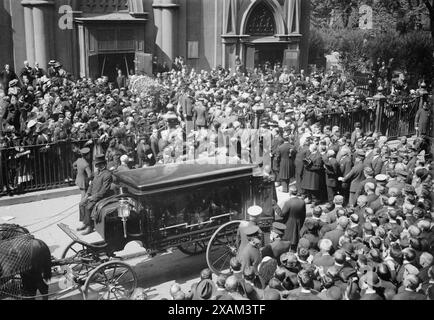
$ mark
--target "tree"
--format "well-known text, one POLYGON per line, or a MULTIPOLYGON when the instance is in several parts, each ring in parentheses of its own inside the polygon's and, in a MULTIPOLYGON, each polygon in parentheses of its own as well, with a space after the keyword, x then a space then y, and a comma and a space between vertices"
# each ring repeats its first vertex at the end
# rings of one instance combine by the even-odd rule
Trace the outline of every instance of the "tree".
POLYGON ((431 33, 433 43, 434 41, 434 0, 423 0, 423 1, 425 5, 428 10, 430 19, 431 26, 431 33))

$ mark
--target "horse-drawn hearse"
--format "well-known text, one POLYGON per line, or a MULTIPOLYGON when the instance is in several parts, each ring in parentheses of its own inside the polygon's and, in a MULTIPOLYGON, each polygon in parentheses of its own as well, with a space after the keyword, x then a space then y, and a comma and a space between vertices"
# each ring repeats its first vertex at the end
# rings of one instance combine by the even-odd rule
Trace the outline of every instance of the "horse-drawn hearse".
POLYGON ((119 192, 97 204, 92 214, 95 224, 95 229, 104 240, 97 243, 87 243, 66 225, 60 223, 59 227, 72 238, 72 242, 65 250, 61 260, 52 260, 53 266, 64 265, 74 286, 81 290, 85 299, 112 299, 129 298, 137 286, 137 278, 133 269, 116 257, 116 252, 122 251, 127 244, 133 241, 139 241, 151 257, 175 247, 187 255, 197 255, 206 252, 206 257, 209 268, 215 273, 223 273, 229 269, 230 259, 237 254, 237 232, 240 222, 247 219, 247 209, 254 205, 262 207, 263 212, 257 223, 265 233, 275 220, 273 206, 277 200, 273 181, 259 168, 251 165, 204 163, 185 163, 153 167, 116 173, 115 178, 119 192))

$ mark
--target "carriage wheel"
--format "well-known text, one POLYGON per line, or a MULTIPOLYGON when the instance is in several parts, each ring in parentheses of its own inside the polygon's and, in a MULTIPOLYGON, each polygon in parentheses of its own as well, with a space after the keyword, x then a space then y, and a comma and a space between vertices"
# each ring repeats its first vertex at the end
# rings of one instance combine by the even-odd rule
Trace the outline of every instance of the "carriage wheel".
POLYGON ((178 246, 178 249, 183 253, 190 256, 195 256, 203 254, 205 252, 206 252, 207 247, 207 243, 204 241, 199 241, 192 243, 178 246))
POLYGON ((93 254, 95 253, 85 246, 75 241, 74 241, 67 246, 62 254, 62 259, 76 259, 78 263, 74 263, 68 264, 73 272, 80 277, 87 277, 94 267, 92 266, 90 262, 78 262, 80 259, 84 259, 86 261, 93 261, 93 265, 98 258, 93 254))
POLYGON ((137 286, 137 277, 135 272, 129 265, 122 262, 108 262, 93 270, 87 279, 84 286, 83 293, 84 300, 129 300, 137 286))
POLYGON ((230 262, 231 258, 235 257, 237 253, 236 241, 238 228, 241 222, 242 221, 232 221, 225 224, 218 229, 213 235, 208 243, 206 256, 208 267, 216 274, 224 274, 229 273, 230 262))

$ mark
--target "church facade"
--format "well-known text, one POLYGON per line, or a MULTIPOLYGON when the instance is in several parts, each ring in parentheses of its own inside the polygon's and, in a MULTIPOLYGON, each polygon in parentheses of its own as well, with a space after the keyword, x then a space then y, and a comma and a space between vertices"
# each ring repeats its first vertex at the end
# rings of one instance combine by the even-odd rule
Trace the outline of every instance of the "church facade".
POLYGON ((175 56, 182 56, 191 68, 208 70, 220 66, 234 69, 237 56, 248 69, 263 65, 267 61, 271 63, 279 62, 298 70, 307 68, 309 27, 310 23, 310 0, 56 0, 28 0, 18 1, 0 0, 0 42, 4 49, 0 53, 0 64, 10 63, 17 70, 21 69, 24 60, 28 60, 32 66, 37 62, 45 69, 49 60, 61 61, 65 69, 77 75, 94 78, 103 75, 113 78, 116 67, 122 68, 126 75, 132 71, 150 73, 153 57, 170 67, 175 56))

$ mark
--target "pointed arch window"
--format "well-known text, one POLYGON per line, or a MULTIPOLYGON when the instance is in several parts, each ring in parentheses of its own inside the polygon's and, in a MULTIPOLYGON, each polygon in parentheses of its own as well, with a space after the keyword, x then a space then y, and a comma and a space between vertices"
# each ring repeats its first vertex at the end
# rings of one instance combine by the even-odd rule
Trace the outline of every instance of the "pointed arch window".
POLYGON ((268 36, 276 34, 276 25, 273 13, 271 8, 264 2, 260 2, 257 6, 255 6, 249 16, 246 29, 246 33, 250 35, 255 35, 268 36))

